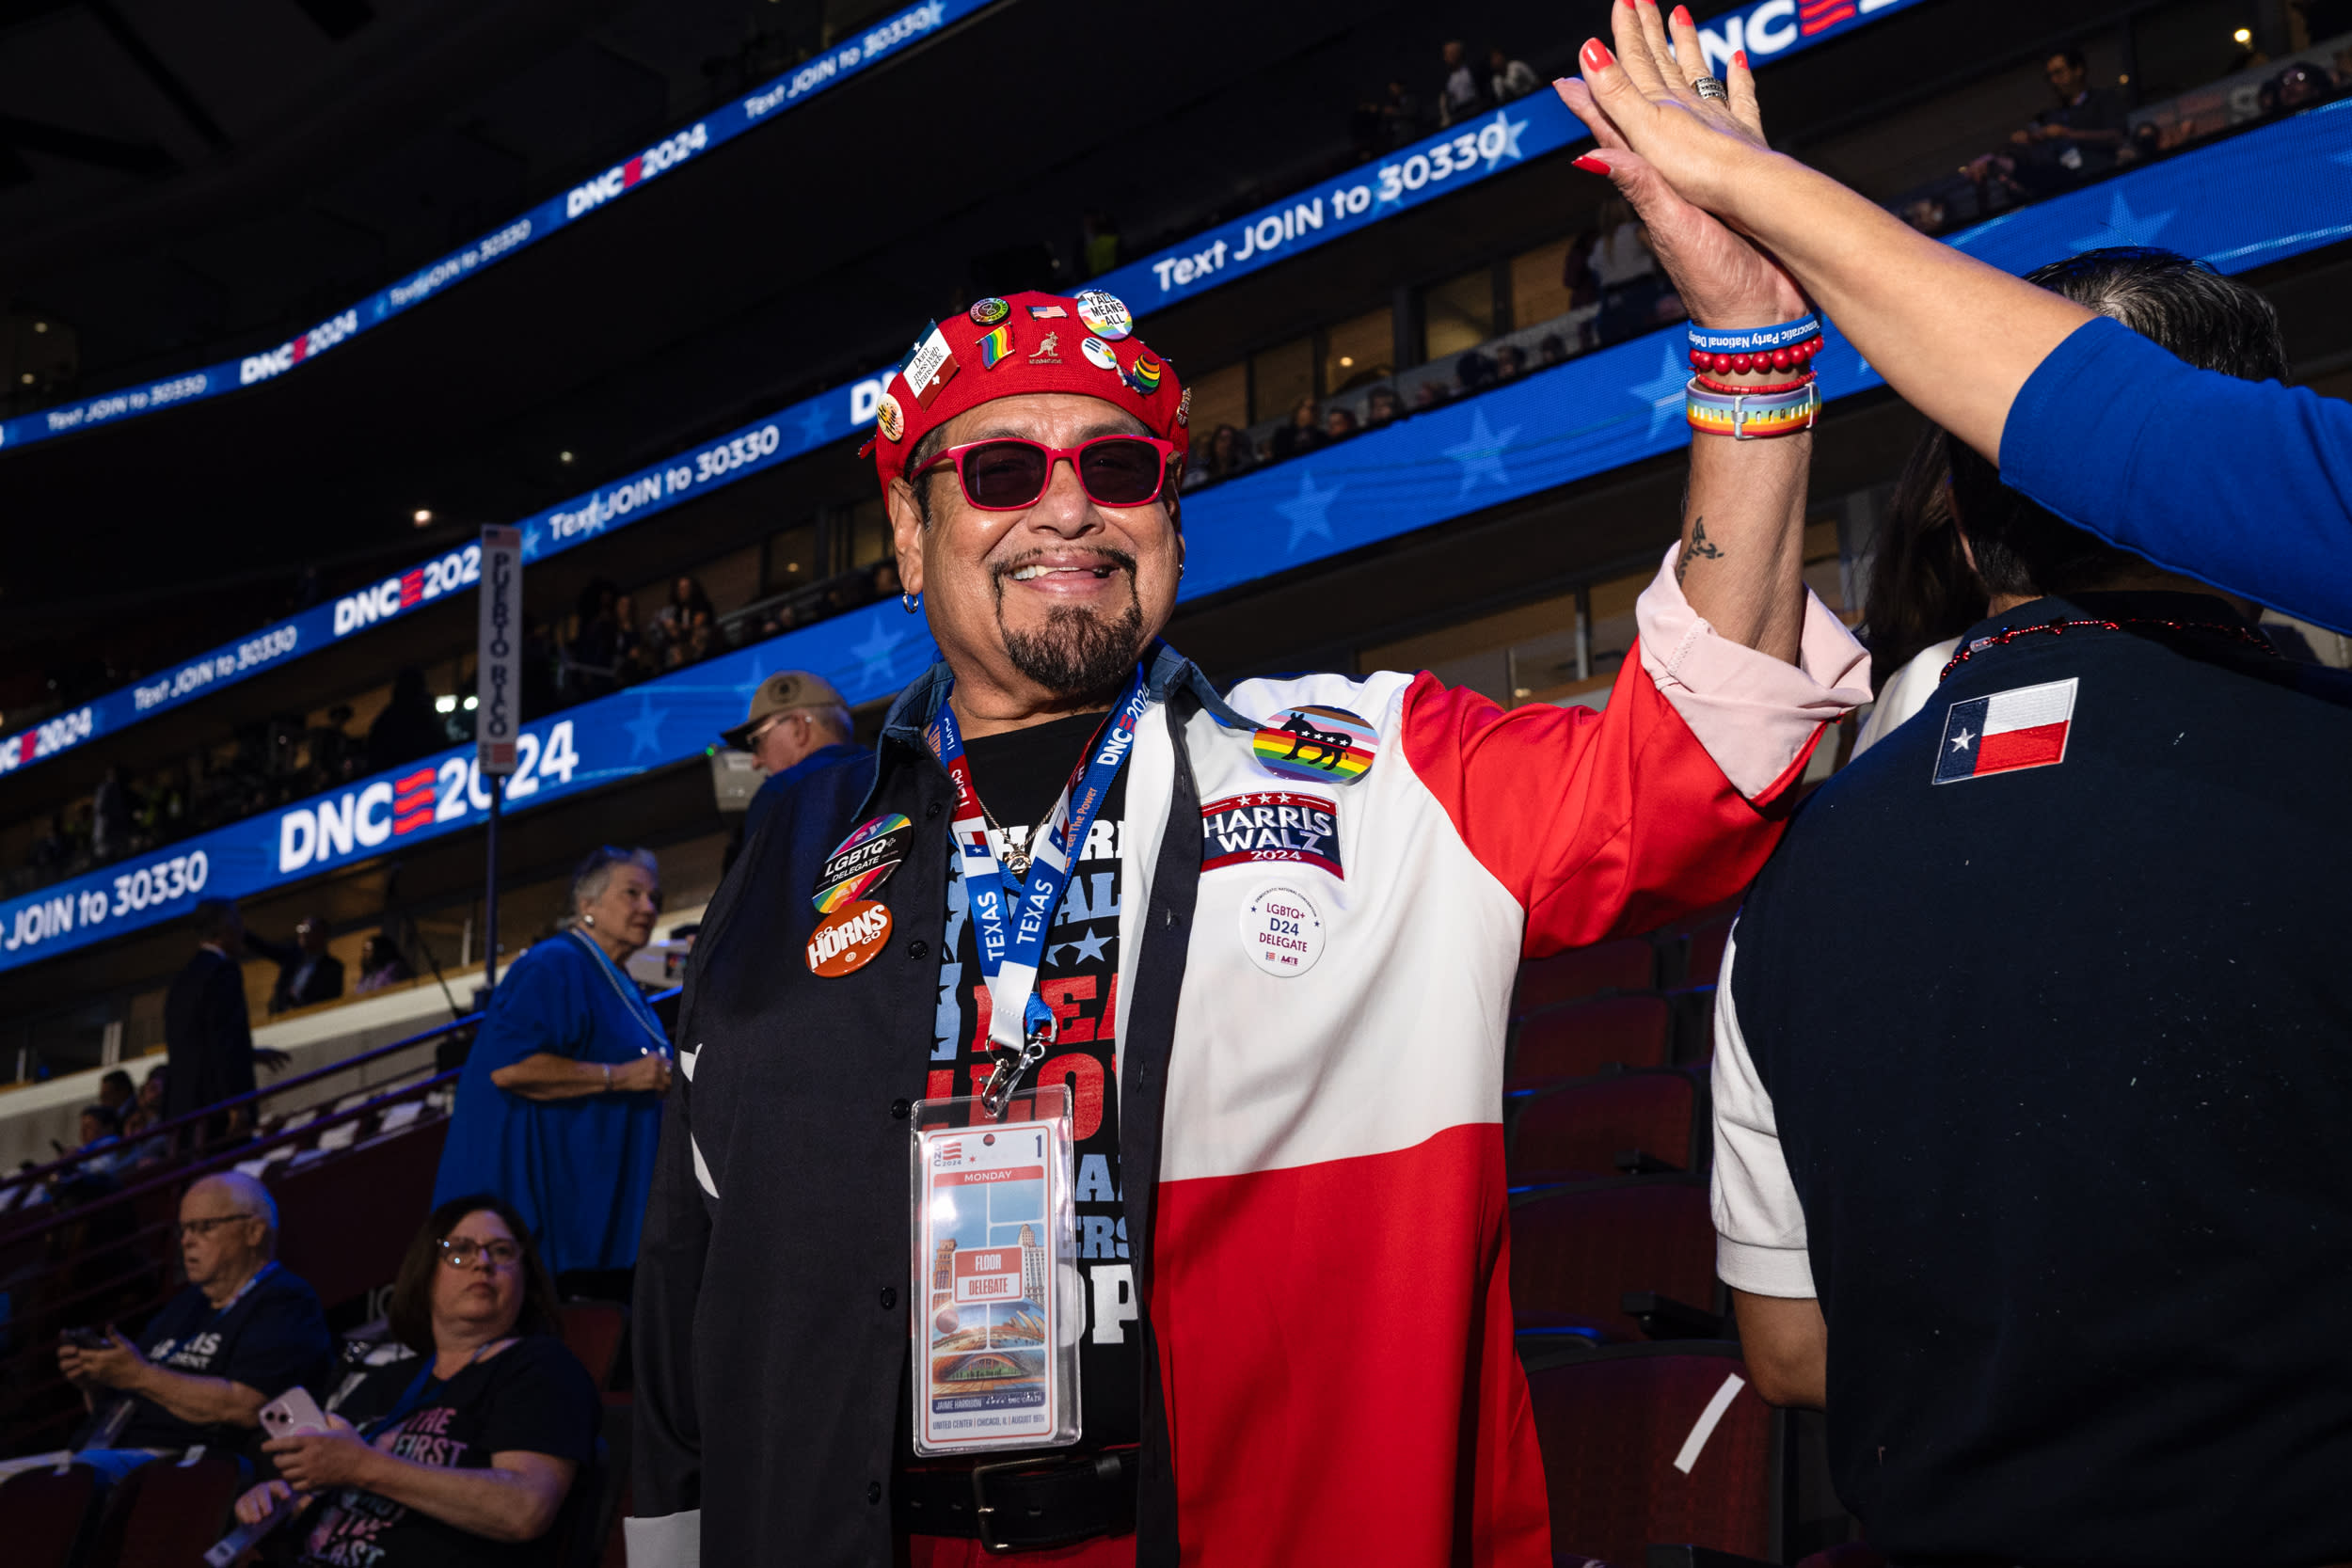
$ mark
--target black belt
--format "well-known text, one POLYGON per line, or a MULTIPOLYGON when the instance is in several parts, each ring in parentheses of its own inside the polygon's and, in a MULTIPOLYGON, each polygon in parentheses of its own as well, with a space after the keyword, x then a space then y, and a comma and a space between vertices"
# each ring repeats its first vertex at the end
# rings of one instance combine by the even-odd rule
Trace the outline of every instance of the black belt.
POLYGON ((900 1470, 893 1486, 894 1520, 898 1529, 914 1534, 978 1540, 991 1552, 1040 1549, 1134 1532, 1137 1469, 1135 1449, 958 1467, 900 1470))

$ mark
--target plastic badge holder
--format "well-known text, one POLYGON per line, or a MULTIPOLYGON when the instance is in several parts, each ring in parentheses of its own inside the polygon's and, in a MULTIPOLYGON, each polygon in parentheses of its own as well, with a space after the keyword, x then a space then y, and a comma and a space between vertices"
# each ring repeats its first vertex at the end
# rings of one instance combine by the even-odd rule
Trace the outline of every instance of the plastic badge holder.
POLYGON ((976 1096, 917 1101, 911 1114, 913 1432, 915 1453, 932 1456, 1069 1446, 1081 1437, 1078 1342, 1086 1323, 1074 1216, 1073 1109, 1068 1085, 1054 1085, 1016 1093, 1002 1118, 991 1117, 976 1096))

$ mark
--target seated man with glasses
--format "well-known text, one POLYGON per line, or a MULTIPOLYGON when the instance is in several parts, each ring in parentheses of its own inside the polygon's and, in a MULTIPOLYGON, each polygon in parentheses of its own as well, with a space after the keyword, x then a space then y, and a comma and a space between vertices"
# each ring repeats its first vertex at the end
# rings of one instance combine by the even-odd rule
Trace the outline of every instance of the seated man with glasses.
POLYGON ((332 1367, 332 1342, 316 1292, 274 1260, 278 1227, 275 1202, 258 1179, 233 1171, 200 1178, 183 1196, 176 1233, 187 1284, 151 1319, 135 1341, 110 1326, 99 1346, 65 1342, 58 1350, 59 1368, 82 1392, 92 1417, 78 1438, 76 1459, 116 1479, 157 1454, 201 1445, 243 1453, 258 1433, 258 1412, 267 1401, 298 1385, 324 1391, 332 1367))
POLYGON ((564 1544, 557 1525, 581 1468, 594 1459, 601 1410, 594 1382, 561 1338, 552 1279, 516 1210, 496 1196, 468 1194, 438 1206, 413 1240, 396 1278, 389 1314, 391 1336, 412 1354, 369 1368, 330 1401, 327 1433, 279 1438, 265 1445, 280 1478, 249 1490, 236 1504, 239 1521, 252 1525, 292 1509, 303 1539, 296 1560, 307 1568, 359 1563, 379 1567, 552 1563, 564 1544))

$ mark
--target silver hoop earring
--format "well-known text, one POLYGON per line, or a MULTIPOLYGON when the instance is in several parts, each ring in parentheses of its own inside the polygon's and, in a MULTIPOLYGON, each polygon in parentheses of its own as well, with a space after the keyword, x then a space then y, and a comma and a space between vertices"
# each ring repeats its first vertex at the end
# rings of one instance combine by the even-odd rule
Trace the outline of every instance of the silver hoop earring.
POLYGON ((910 594, 903 591, 901 594, 902 607, 909 615, 920 613, 922 609, 922 597, 920 593, 910 594))

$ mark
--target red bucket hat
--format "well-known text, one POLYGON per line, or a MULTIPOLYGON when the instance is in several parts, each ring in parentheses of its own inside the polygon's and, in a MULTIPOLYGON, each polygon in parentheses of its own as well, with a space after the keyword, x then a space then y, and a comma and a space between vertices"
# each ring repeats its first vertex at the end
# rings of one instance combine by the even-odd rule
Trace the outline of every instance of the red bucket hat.
POLYGON ((969 409, 998 399, 1040 392, 1070 392, 1099 398, 1136 417, 1151 433, 1187 451, 1190 395, 1170 366, 1133 335, 1133 317, 1122 302, 1106 292, 1089 290, 1068 297, 1033 292, 980 300, 962 314, 930 325, 911 348, 903 367, 890 377, 878 404, 873 448, 880 480, 885 491, 925 435, 969 409))

